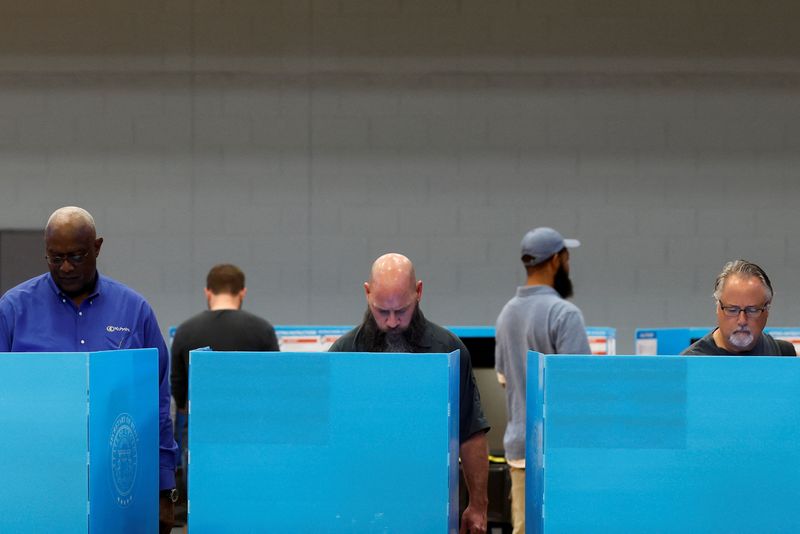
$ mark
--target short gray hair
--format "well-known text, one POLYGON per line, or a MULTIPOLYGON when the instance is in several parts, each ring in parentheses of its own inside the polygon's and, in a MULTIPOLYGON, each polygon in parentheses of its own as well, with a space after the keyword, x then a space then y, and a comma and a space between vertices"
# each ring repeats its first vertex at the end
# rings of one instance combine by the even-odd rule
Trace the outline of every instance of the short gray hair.
POLYGON ((763 269, 754 263, 742 259, 738 259, 725 264, 721 272, 716 278, 713 295, 715 300, 719 301, 720 297, 725 281, 729 276, 736 275, 744 277, 752 277, 757 278, 761 281, 768 293, 767 302, 771 302, 773 295, 773 289, 769 278, 763 269))

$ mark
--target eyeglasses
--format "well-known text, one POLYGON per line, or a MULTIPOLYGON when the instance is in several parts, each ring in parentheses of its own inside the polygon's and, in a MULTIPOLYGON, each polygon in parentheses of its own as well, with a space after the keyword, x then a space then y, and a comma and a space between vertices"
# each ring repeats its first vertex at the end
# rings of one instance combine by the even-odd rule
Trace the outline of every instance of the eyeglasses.
POLYGON ((72 265, 79 265, 83 263, 89 255, 91 253, 89 251, 82 253, 76 253, 64 255, 45 256, 46 260, 50 265, 58 267, 62 265, 66 260, 72 265))
POLYGON ((726 306, 720 301, 718 301, 720 308, 727 317, 738 317, 743 311, 748 318, 757 318, 761 316, 764 311, 768 311, 771 303, 766 303, 763 307, 749 306, 744 307, 734 306, 726 306))

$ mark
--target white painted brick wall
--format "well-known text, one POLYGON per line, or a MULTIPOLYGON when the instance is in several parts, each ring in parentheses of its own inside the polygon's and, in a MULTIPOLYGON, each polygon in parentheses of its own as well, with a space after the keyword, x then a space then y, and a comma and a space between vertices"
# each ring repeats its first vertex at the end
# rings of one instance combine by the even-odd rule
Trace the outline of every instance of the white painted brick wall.
POLYGON ((67 4, 49 1, 0 4, 0 227, 40 228, 53 208, 73 202, 93 211, 105 240, 100 267, 144 293, 155 306, 162 328, 177 323, 204 306, 201 291, 207 269, 218 261, 238 262, 248 274, 248 307, 277 323, 356 323, 364 310, 362 286, 372 258, 391 249, 411 254, 425 283, 424 307, 431 319, 450 324, 491 324, 524 275, 517 258, 520 238, 531 226, 550 225, 584 242, 571 256, 576 298, 589 324, 617 326, 619 351, 631 352, 633 328, 712 323, 711 283, 724 261, 741 255, 764 264, 779 289, 770 323, 800 326, 800 242, 797 203, 800 198, 800 38, 793 28, 800 12, 797 2, 686 0, 665 3, 542 1, 311 0, 140 2, 135 6, 87 0, 67 4))

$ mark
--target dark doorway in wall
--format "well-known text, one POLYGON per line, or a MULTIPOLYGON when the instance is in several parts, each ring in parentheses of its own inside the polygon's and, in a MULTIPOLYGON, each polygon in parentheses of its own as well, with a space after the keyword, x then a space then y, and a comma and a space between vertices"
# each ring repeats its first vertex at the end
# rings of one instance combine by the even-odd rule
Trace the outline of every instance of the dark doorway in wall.
POLYGON ((44 258, 43 230, 0 230, 0 294, 4 294, 9 289, 26 280, 43 273, 47 269, 44 258))

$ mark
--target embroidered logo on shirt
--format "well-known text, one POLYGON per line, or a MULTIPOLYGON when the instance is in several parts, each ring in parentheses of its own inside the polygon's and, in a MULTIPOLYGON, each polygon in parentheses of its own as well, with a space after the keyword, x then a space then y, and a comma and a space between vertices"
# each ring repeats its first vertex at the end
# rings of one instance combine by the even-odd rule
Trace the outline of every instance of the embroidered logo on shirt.
POLYGON ((126 332, 130 333, 131 332, 130 328, 126 327, 109 325, 106 327, 106 331, 110 333, 117 332, 126 332))
POLYGON ((112 425, 109 442, 111 453, 111 470, 113 485, 116 492, 115 500, 119 506, 127 507, 133 500, 133 491, 138 468, 138 438, 135 421, 128 413, 120 413, 112 425))

